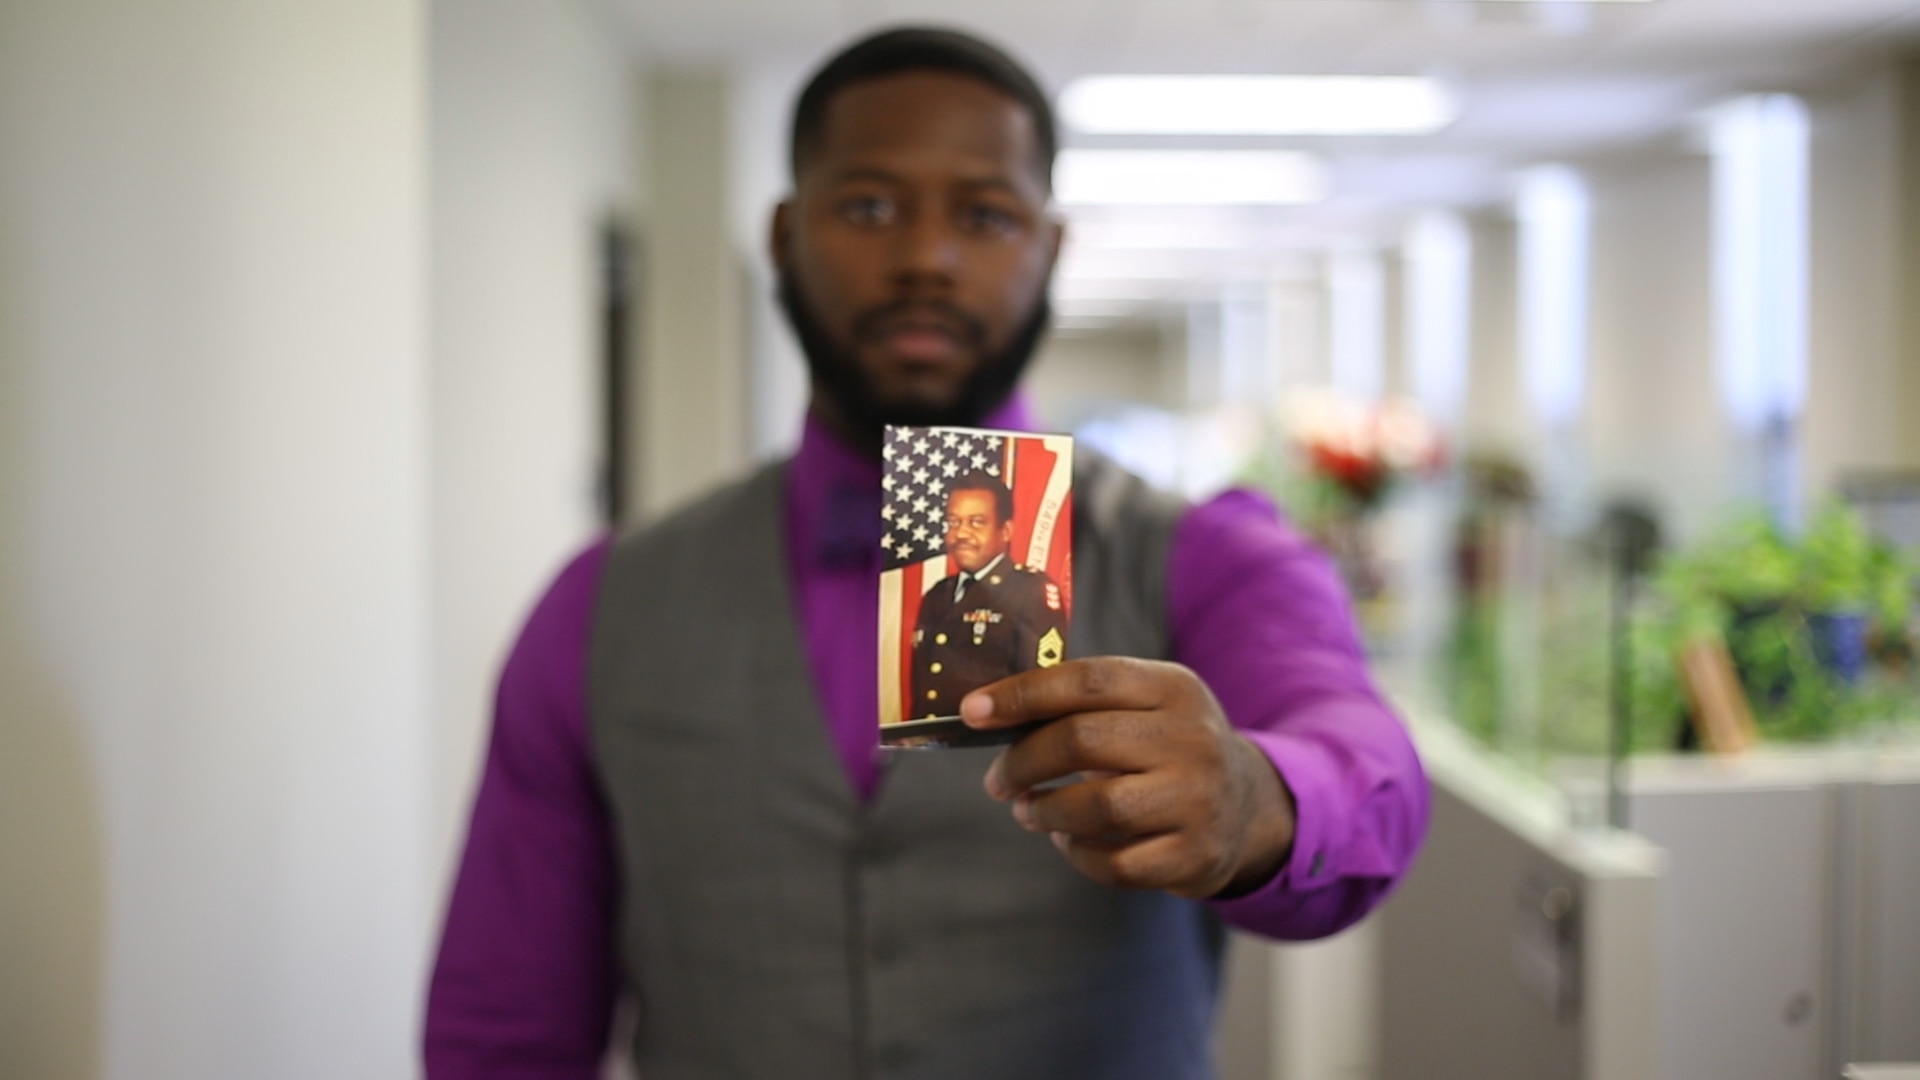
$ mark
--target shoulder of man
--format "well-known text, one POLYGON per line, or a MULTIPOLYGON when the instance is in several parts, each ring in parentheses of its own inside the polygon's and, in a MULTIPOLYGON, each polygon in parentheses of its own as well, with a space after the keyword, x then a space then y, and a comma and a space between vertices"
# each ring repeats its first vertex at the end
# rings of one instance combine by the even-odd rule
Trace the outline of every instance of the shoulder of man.
POLYGON ((1044 570, 1014 564, 1003 576, 1003 581, 998 587, 1019 602, 1029 602, 1058 610, 1062 607, 1061 589, 1044 570))
POLYGON ((742 513, 778 497, 786 463, 767 464, 744 476, 728 481, 661 515, 626 526, 610 545, 615 561, 631 562, 707 551, 714 536, 729 532, 742 513))
POLYGON ((959 574, 944 577, 924 593, 920 608, 920 615, 922 619, 943 613, 945 609, 951 607, 956 584, 959 574))

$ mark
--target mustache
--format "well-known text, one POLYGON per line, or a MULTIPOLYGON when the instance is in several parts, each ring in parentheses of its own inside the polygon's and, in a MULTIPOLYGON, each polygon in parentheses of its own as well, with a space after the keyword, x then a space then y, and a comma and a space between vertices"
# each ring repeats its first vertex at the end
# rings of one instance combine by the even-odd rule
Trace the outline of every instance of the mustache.
POLYGON ((986 329, 981 320, 949 302, 937 301, 898 300, 867 310, 854 321, 853 332, 857 340, 869 340, 879 337, 903 324, 932 324, 976 350, 984 351, 986 329))
POLYGON ((982 322, 947 303, 905 300, 880 305, 862 314, 849 328, 844 346, 825 330, 802 293, 796 276, 785 266, 775 266, 774 299, 794 335, 804 359, 815 393, 836 403, 877 455, 885 424, 978 425, 990 411, 1009 397, 1050 325, 1051 305, 1044 289, 1023 324, 1017 326, 1010 341, 996 348, 985 346, 986 331, 982 322), (931 313, 937 315, 945 326, 971 345, 976 356, 983 357, 958 399, 938 407, 914 406, 880 401, 874 397, 851 349, 862 342, 858 335, 882 324, 884 320, 931 313))

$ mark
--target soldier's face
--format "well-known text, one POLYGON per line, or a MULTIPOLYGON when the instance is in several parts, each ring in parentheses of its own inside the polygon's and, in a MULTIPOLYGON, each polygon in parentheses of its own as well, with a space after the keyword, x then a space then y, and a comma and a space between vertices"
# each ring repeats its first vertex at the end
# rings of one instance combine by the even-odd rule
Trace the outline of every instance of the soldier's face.
POLYGON ((772 251, 780 276, 780 299, 807 355, 817 405, 837 427, 863 440, 878 441, 881 424, 975 424, 1010 393, 1046 326, 1045 290, 1060 243, 1061 227, 1046 211, 1049 195, 1031 115, 1013 99, 975 78, 936 72, 910 72, 852 84, 830 99, 820 140, 796 180, 795 193, 775 214, 772 251))
POLYGON ((991 493, 983 491, 961 490, 953 493, 948 500, 945 541, 947 553, 967 573, 976 573, 1007 550, 1011 540, 1011 523, 999 520, 997 501, 991 493))

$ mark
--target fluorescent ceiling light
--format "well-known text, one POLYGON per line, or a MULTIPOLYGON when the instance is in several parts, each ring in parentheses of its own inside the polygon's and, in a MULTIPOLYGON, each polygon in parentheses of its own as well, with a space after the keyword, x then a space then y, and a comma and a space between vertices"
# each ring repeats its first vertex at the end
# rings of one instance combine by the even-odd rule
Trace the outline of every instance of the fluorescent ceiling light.
POLYGON ((1066 205, 1133 205, 1137 206, 1202 205, 1296 205, 1324 201, 1329 187, 1324 165, 1312 155, 1291 151, 1222 150, 1208 151, 1071 149, 1061 153, 1055 167, 1055 193, 1066 205))
POLYGON ((1090 76, 1073 81, 1060 96, 1060 109, 1070 128, 1092 134, 1245 135, 1339 135, 1428 134, 1445 128, 1458 116, 1452 98, 1436 80, 1419 76, 1296 76, 1165 75, 1161 76, 1090 76))

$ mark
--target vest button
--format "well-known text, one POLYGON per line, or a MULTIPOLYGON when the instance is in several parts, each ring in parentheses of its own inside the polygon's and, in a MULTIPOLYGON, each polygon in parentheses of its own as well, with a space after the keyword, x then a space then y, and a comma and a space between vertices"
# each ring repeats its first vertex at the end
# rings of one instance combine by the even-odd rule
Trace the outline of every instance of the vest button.
POLYGON ((870 958, 876 965, 889 966, 900 960, 903 953, 903 945, 899 938, 892 936, 875 937, 870 947, 870 958))

